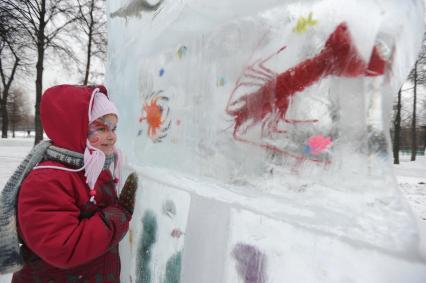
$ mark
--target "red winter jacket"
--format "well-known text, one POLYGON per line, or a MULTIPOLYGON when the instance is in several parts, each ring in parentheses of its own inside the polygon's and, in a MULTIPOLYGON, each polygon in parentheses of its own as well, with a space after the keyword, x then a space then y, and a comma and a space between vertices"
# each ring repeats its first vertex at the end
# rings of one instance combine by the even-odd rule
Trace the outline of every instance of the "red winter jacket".
MULTIPOLYGON (((23 242, 22 251, 24 258, 24 268, 13 275, 12 283, 46 283, 85 282, 89 283, 110 282, 120 282, 120 260, 118 250, 118 243, 126 234, 131 215, 119 206, 114 182, 109 170, 103 170, 95 185, 96 195, 96 206, 90 202, 89 188, 85 182, 84 172, 69 172, 56 169, 35 169, 25 178, 18 195, 17 214, 19 234, 23 242)), ((62 85, 48 89, 42 97, 41 108, 41 118, 46 133, 56 146, 83 153, 85 148, 88 128, 88 105, 93 88, 62 85)), ((65 166, 60 163, 52 161, 44 161, 40 165, 65 166)), ((106 89, 100 90, 106 94, 106 89)))

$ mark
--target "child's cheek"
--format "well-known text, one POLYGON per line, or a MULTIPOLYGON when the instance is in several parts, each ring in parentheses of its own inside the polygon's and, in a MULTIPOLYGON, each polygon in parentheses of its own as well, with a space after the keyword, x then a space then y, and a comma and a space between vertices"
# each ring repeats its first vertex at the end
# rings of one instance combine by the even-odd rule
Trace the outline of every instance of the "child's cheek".
POLYGON ((99 136, 95 134, 95 135, 90 136, 89 138, 89 142, 90 142, 92 146, 95 146, 100 144, 100 140, 101 140, 99 136))

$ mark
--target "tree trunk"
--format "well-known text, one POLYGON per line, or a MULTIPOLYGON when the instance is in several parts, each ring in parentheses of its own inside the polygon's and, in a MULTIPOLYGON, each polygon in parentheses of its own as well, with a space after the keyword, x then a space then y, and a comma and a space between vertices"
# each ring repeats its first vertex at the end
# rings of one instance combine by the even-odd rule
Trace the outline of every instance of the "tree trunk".
POLYGON ((15 137, 16 121, 18 117, 19 114, 17 112, 17 98, 15 94, 14 100, 12 104, 11 115, 11 124, 12 134, 12 138, 16 138, 15 137))
POLYGON ((38 144, 42 139, 43 141, 43 128, 41 123, 40 114, 40 105, 42 93, 42 88, 43 68, 43 64, 44 48, 42 47, 38 47, 38 57, 36 67, 36 73, 37 71, 36 80, 36 93, 35 114, 35 140, 34 145, 38 144))
POLYGON ((0 97, 1 107, 1 113, 3 121, 2 124, 2 138, 8 138, 9 117, 8 112, 7 105, 9 93, 11 86, 13 80, 20 61, 13 50, 12 51, 15 57, 15 61, 9 78, 6 84, 5 76, 3 72, 3 66, 1 60, 0 61, 0 73, 2 80, 3 85, 2 96, 0 97))
POLYGON ((40 22, 38 31, 37 36, 37 54, 38 54, 36 66, 36 91, 35 114, 35 138, 34 145, 38 144, 43 138, 43 129, 40 117, 40 105, 43 87, 42 82, 43 84, 43 78, 45 43, 45 28, 46 0, 41 0, 40 7, 41 7, 40 18, 40 22))
POLYGON ((9 123, 6 101, 4 98, 1 102, 1 106, 2 124, 2 138, 8 138, 8 121, 9 123))
POLYGON ((417 69, 418 61, 416 61, 414 68, 414 76, 413 80, 414 84, 413 93, 413 111, 412 115, 411 136, 412 142, 411 147, 411 161, 415 161, 416 159, 417 145, 416 122, 416 116, 417 86, 417 69))
POLYGON ((395 116, 394 125, 394 135, 393 148, 394 164, 400 164, 399 159, 400 143, 400 139, 401 119, 401 88, 398 93, 397 111, 395 116))
POLYGON ((94 4, 95 0, 92 0, 91 2, 90 13, 90 21, 88 37, 87 55, 86 66, 85 77, 83 83, 85 85, 87 85, 90 72, 91 56, 92 43, 93 31, 94 20, 93 17, 94 4))
POLYGON ((91 57, 91 50, 92 38, 89 36, 88 48, 87 53, 87 57, 86 66, 85 75, 83 83, 83 85, 87 85, 88 84, 88 80, 90 71, 91 57))

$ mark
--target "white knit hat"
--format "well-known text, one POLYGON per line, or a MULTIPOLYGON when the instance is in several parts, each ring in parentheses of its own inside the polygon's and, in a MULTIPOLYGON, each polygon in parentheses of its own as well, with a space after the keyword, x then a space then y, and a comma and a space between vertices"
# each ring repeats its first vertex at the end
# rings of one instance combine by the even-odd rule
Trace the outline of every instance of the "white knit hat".
POLYGON ((108 114, 114 114, 118 117, 118 111, 115 105, 110 101, 106 95, 100 92, 95 92, 93 95, 92 100, 91 98, 90 106, 92 106, 91 111, 89 111, 89 124, 101 117, 108 114))

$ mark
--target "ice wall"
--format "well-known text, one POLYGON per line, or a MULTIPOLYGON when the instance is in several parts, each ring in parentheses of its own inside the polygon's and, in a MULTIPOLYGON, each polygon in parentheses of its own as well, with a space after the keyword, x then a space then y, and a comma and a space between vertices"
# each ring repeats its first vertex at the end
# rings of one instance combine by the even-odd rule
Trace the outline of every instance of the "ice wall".
POLYGON ((426 282, 426 271, 419 248, 419 234, 410 210, 397 188, 391 165, 389 129, 393 97, 406 77, 416 58, 423 34, 423 5, 421 1, 363 0, 284 1, 202 0, 121 0, 108 2, 109 38, 107 83, 113 99, 120 108, 120 145, 140 175, 141 183, 131 229, 122 246, 122 282, 408 282, 426 282))

